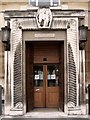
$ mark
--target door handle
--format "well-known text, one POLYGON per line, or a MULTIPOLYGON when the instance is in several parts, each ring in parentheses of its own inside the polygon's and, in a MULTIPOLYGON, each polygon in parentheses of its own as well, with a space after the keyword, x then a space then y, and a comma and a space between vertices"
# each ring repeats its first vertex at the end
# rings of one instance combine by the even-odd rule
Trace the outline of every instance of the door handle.
POLYGON ((36 89, 36 92, 40 90, 41 89, 36 89))

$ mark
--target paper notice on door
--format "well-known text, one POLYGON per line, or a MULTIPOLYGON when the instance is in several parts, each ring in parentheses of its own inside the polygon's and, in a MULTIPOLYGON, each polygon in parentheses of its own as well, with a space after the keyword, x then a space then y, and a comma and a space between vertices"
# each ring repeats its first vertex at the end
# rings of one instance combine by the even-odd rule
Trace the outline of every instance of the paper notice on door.
POLYGON ((39 79, 39 75, 35 75, 35 80, 38 80, 39 79))
POLYGON ((48 80, 52 79, 51 78, 51 75, 48 75, 48 80))
POLYGON ((42 79, 43 81, 43 74, 41 74, 39 76, 41 81, 42 79))
POLYGON ((52 76, 51 74, 51 79, 56 79, 56 75, 54 73, 52 76))

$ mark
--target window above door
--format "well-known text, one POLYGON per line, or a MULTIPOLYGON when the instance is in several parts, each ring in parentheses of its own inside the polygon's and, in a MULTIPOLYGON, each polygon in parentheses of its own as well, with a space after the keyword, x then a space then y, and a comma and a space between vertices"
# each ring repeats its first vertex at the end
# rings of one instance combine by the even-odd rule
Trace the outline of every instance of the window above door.
POLYGON ((59 5, 60 1, 59 3, 60 0, 29 0, 29 4, 33 6, 46 7, 51 7, 49 6, 54 7, 55 7, 59 5))

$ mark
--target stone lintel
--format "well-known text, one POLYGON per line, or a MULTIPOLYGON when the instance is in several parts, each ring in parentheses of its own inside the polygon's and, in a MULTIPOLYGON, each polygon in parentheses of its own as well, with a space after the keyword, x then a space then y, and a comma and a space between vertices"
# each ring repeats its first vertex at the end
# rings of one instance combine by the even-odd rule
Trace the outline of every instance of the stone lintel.
MULTIPOLYGON (((6 20, 12 18, 35 18, 37 13, 38 9, 29 9, 27 10, 17 10, 7 11, 3 11, 4 15, 4 17, 6 20)), ((73 17, 84 18, 85 16, 85 11, 83 10, 68 10, 54 9, 50 9, 52 13, 52 16, 55 17, 73 17)))

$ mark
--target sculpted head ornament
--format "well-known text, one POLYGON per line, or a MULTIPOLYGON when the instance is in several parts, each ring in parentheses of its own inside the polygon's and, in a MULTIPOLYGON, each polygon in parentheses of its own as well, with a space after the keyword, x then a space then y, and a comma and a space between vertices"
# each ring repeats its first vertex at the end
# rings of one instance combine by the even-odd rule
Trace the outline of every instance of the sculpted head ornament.
POLYGON ((52 19, 52 15, 50 9, 42 8, 43 9, 39 9, 37 13, 37 23, 39 28, 49 28, 51 24, 52 19))

